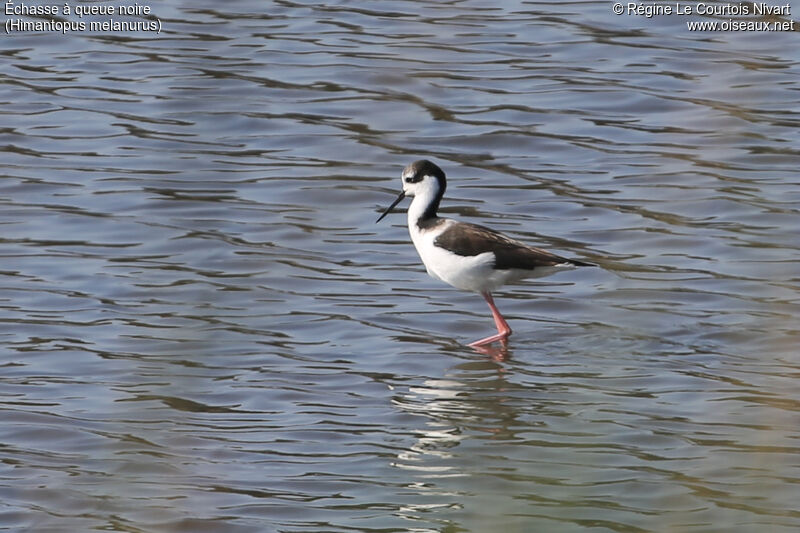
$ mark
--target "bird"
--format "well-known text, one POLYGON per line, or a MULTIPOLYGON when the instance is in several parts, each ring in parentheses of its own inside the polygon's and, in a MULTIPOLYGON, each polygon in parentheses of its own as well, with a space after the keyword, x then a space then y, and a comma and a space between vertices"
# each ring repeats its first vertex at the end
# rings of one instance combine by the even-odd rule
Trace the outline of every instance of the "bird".
POLYGON ((408 164, 401 173, 402 189, 395 201, 385 209, 375 223, 381 222, 405 197, 414 197, 407 212, 408 227, 411 239, 429 275, 458 289, 480 293, 489 305, 498 333, 473 342, 469 346, 479 348, 498 341, 505 347, 512 330, 494 302, 492 292, 505 284, 533 277, 539 277, 566 269, 595 266, 591 263, 563 257, 542 249, 532 247, 485 226, 438 216, 439 207, 447 186, 445 173, 434 162, 424 159, 408 164))

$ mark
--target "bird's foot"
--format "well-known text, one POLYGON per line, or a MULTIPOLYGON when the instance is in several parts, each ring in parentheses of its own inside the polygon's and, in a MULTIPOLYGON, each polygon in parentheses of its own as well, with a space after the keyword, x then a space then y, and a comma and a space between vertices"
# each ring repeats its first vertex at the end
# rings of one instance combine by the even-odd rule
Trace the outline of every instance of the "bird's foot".
POLYGON ((507 346, 508 340, 507 340, 511 333, 509 329, 508 331, 504 331, 477 341, 468 344, 468 346, 475 348, 484 346, 493 342, 500 341, 504 347, 507 346))

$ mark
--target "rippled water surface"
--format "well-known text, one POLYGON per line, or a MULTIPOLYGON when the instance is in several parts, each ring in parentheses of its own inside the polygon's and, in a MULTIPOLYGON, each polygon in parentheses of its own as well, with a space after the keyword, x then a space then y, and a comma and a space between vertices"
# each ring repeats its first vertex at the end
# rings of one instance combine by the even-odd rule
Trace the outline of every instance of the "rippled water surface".
POLYGON ((610 2, 201 2, 153 2, 162 33, 17 33, 1 36, 0 137, 0 525, 2 531, 261 532, 797 531, 800 526, 800 57, 796 32, 688 32, 685 17, 615 16, 610 2), (495 298, 515 330, 507 351, 476 352, 465 344, 494 331, 484 300, 428 278, 410 242, 402 213, 374 222, 399 189, 401 167, 423 157, 439 162, 450 178, 442 213, 497 228, 516 238, 600 265, 506 287, 495 298))

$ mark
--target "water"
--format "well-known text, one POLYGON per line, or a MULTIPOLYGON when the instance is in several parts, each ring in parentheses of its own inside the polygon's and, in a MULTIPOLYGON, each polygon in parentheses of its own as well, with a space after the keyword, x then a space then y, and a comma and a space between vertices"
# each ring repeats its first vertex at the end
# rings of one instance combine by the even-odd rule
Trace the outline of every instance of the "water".
POLYGON ((451 2, 268 3, 242 1, 153 3, 163 33, 20 33, 2 36, 0 227, 0 531, 255 532, 411 531, 452 533, 466 531, 796 531, 800 525, 799 271, 800 247, 800 57, 793 32, 688 32, 685 17, 614 16, 609 3, 451 2), (601 265, 505 288, 496 299, 515 331, 507 352, 478 353, 464 344, 494 331, 483 299, 428 279, 412 247, 400 213, 373 223, 399 190, 401 167, 422 156, 437 161, 450 177, 442 213, 497 228, 527 242, 601 265))

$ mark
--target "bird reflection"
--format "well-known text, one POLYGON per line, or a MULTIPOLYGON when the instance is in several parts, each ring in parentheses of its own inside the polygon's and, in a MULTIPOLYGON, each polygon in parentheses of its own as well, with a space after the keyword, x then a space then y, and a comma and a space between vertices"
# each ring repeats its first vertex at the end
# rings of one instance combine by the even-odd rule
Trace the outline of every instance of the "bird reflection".
MULTIPOLYGON (((508 348, 508 342, 504 341, 498 346, 493 344, 480 346, 471 346, 475 351, 482 354, 490 357, 493 361, 500 362, 508 362, 511 357, 508 348)), ((506 370, 502 367, 498 367, 498 372, 503 372, 506 370)))
POLYGON ((481 353, 489 355, 491 359, 479 360, 459 365, 454 372, 441 379, 427 379, 417 386, 410 386, 407 393, 396 396, 393 401, 399 407, 406 412, 426 417, 423 431, 416 436, 416 440, 409 448, 398 454, 395 466, 419 471, 434 477, 464 475, 460 463, 461 454, 455 453, 456 448, 477 435, 491 434, 499 438, 512 437, 518 416, 514 401, 509 401, 505 369, 496 362, 508 360, 509 355, 506 347, 485 346, 475 349, 481 353))

